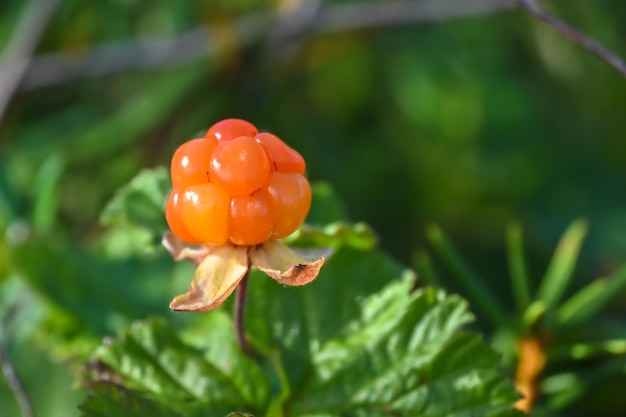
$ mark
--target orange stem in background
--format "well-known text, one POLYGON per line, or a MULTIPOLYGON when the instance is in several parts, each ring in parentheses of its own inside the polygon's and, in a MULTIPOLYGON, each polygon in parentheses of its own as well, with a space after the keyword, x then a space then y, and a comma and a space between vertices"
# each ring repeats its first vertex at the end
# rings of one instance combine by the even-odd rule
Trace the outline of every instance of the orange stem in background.
POLYGON ((536 336, 524 337, 519 341, 518 350, 519 360, 515 380, 516 389, 524 396, 516 402, 515 406, 518 410, 529 413, 539 394, 538 380, 539 376, 545 367, 546 361, 544 346, 542 342, 536 336))

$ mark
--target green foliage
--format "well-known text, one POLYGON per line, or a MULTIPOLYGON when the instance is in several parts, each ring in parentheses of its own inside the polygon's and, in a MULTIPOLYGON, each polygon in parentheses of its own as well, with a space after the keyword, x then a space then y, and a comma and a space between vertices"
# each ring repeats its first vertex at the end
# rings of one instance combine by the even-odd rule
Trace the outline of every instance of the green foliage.
POLYGON ((593 281, 579 291, 562 304, 557 313, 557 320, 560 325, 565 326, 576 326, 588 322, 596 316, 619 296, 626 288, 626 267, 622 267, 619 271, 617 271, 609 278, 600 278, 593 281))
POLYGON ((156 247, 160 245, 161 233, 168 228, 163 213, 171 185, 168 170, 164 167, 151 170, 143 170, 125 186, 120 188, 101 213, 100 222, 109 228, 102 241, 103 248, 107 253, 117 257, 138 254, 153 253, 156 247))
POLYGON ((586 222, 582 220, 577 220, 567 229, 557 247, 539 287, 537 291, 537 300, 545 305, 546 315, 546 320, 552 321, 556 307, 562 297, 565 290, 571 278, 580 249, 587 230, 586 222))
POLYGON ((166 197, 171 186, 168 170, 164 167, 152 170, 144 170, 132 179, 129 184, 121 188, 103 210, 100 219, 105 226, 115 226, 121 224, 131 224, 147 229, 155 234, 167 227, 163 215, 166 197))
MULTIPOLYGON (((502 416, 516 414, 511 407, 517 396, 508 378, 499 370, 499 356, 476 335, 463 330, 473 318, 462 298, 431 289, 414 291, 415 280, 412 274, 373 249, 372 233, 364 226, 341 223, 320 228, 303 227, 292 241, 320 243, 336 249, 317 280, 305 287, 285 288, 258 271, 253 272, 248 291, 246 329, 256 353, 254 358, 246 357, 236 344, 233 319, 222 307, 177 330, 161 318, 134 323, 114 339, 107 339, 94 353, 86 378, 91 394, 81 407, 84 417, 124 415, 126 409, 130 415, 222 415, 240 409, 256 415, 422 415, 426 416, 455 415, 502 416)), ((163 198, 164 192, 159 186, 164 172, 158 169, 141 173, 120 191, 105 210, 103 218, 148 224, 151 213, 148 209, 136 211, 139 202, 163 198)), ((314 214, 322 218, 325 212, 336 213, 334 198, 326 198, 327 203, 314 207, 314 214)), ((329 195, 327 187, 314 186, 316 199, 319 192, 329 195)))
MULTIPOLYGON (((134 269, 140 276, 156 270, 167 276, 174 264, 153 248, 150 257, 138 250, 118 260, 110 254, 97 258, 61 239, 52 243, 32 238, 11 247, 11 260, 25 279, 45 298, 52 313, 41 319, 46 327, 44 342, 54 347, 55 355, 85 357, 101 336, 120 330, 116 338, 105 337, 82 373, 88 395, 80 407, 83 416, 169 416, 222 415, 242 411, 256 415, 414 415, 462 415, 493 416, 516 415, 511 406, 517 395, 508 377, 500 369, 498 355, 477 336, 463 329, 473 319, 463 299, 432 289, 414 291, 415 281, 412 274, 374 249, 375 236, 365 224, 350 225, 346 220, 324 226, 305 226, 289 239, 300 246, 321 245, 335 250, 319 278, 305 287, 285 288, 258 271, 253 272, 248 291, 246 329, 257 356, 250 358, 241 353, 235 340, 233 320, 226 306, 205 315, 180 317, 171 314, 130 324, 130 319, 161 313, 167 304, 164 298, 178 291, 152 275, 151 280, 127 279, 134 269), (36 252, 37 262, 30 262, 36 252)), ((165 169, 144 170, 116 193, 102 212, 101 220, 108 228, 102 240, 110 239, 110 231, 132 236, 132 229, 144 231, 155 243, 163 224, 163 203, 169 187, 165 169)), ((327 185, 314 185, 314 198, 320 201, 313 209, 312 217, 322 219, 338 215, 341 205, 327 185)), ((187 286, 192 272, 188 269, 180 287, 187 286)))
MULTIPOLYGON (((447 416, 460 415, 494 416, 515 415, 510 405, 518 396, 498 369, 498 356, 475 335, 459 331, 471 318, 462 300, 433 289, 411 292, 414 280, 408 275, 357 303, 352 292, 344 291, 330 301, 318 298, 322 288, 286 289, 275 284, 250 287, 254 294, 248 301, 253 325, 248 326, 254 345, 261 353, 256 363, 239 352, 233 337, 232 321, 222 310, 208 314, 202 328, 211 330, 191 338, 203 348, 185 345, 163 321, 156 320, 135 324, 117 339, 106 343, 96 351, 92 375, 95 393, 82 407, 84 416, 113 416, 122 409, 129 408, 137 415, 196 415, 201 410, 211 416, 240 408, 259 416, 282 409, 283 415, 402 415, 447 416), (256 315, 270 303, 276 307, 260 318, 256 315), (270 400, 272 380, 280 384, 270 400), (111 381, 118 381, 123 387, 111 387, 111 381)), ((369 255, 348 252, 331 261, 322 279, 333 280, 351 264, 358 264, 369 255)), ((367 266, 391 267, 384 258, 377 258, 367 266)), ((358 280, 359 276, 353 273, 347 280, 358 280)), ((253 282, 260 285, 262 277, 255 277, 253 282)))
MULTIPOLYGON (((625 324, 626 196, 624 192, 626 83, 600 61, 525 14, 509 12, 399 27, 385 26, 318 34, 332 25, 352 24, 351 14, 331 13, 346 1, 328 0, 320 13, 285 14, 307 1, 220 0, 91 2, 64 0, 59 4, 34 53, 34 57, 0 121, 0 339, 32 399, 37 417, 73 416, 82 393, 69 388, 78 368, 103 338, 126 330, 131 322, 153 316, 164 318, 183 343, 203 351, 206 316, 171 314, 166 308, 171 296, 187 289, 193 265, 172 262, 159 247, 167 178, 147 175, 137 185, 155 192, 143 196, 127 184, 142 168, 167 165, 175 148, 223 117, 243 117, 277 134, 306 157, 308 177, 317 182, 309 224, 289 239, 291 245, 331 247, 341 260, 350 253, 376 257, 373 246, 406 263, 414 251, 431 241, 422 231, 432 222, 441 225, 436 259, 423 249, 418 254, 419 284, 446 287, 467 299, 478 320, 470 327, 484 332, 504 356, 507 373, 512 374, 520 336, 549 336, 548 360, 533 416, 621 416, 626 406, 625 324), (587 235, 583 222, 572 228, 551 263, 557 238, 570 220, 583 214, 591 227, 587 235), (124 192, 135 203, 114 208, 124 192), (155 51, 173 39, 185 40, 171 49, 155 51), (505 242, 500 235, 512 218, 524 224, 509 226, 505 242), (113 213, 106 221, 97 222, 107 204, 113 213)), ((626 2, 599 0, 594 2, 550 3, 551 11, 621 54, 626 2)), ((140 404, 148 415, 170 414, 170 407, 113 382, 95 387, 89 404, 107 404, 109 396, 140 404)), ((272 393, 298 369, 297 353, 276 339, 267 324, 251 331, 259 345, 278 346, 265 361, 297 364, 286 372, 273 371, 272 393)), ((0 54, 22 37, 17 29, 28 1, 0 1, 0 54)), ((366 262, 378 275, 363 267, 357 284, 345 287, 365 298, 383 289, 386 280, 400 274, 366 262)), ((6 381, 0 378, 0 413, 12 416, 19 412, 6 381)), ((323 286, 322 298, 343 291, 343 275, 323 286)), ((260 275, 257 287, 290 292, 260 275)), ((132 414, 133 409, 110 403, 112 415, 132 414)), ((273 311, 270 301, 255 302, 273 311)))
POLYGON ((454 251, 451 245, 448 241, 439 227, 433 225, 427 231, 428 237, 438 252, 453 271, 466 292, 475 300, 479 309, 495 323, 502 324, 506 317, 505 310, 495 295, 485 284, 454 251))
MULTIPOLYGON (((134 325, 119 338, 100 347, 95 354, 96 363, 93 377, 97 386, 108 384, 107 379, 122 380, 125 389, 130 390, 132 396, 143 399, 149 408, 144 409, 139 405, 139 415, 148 415, 151 409, 169 410, 170 415, 188 415, 189 411, 202 408, 205 414, 218 415, 240 408, 258 412, 261 406, 269 402, 269 384, 263 377, 261 369, 251 360, 240 353, 234 341, 231 321, 217 314, 207 318, 211 323, 211 332, 205 336, 212 338, 212 349, 201 351, 183 343, 174 330, 162 321, 156 320, 134 325)), ((100 390, 96 398, 108 398, 108 404, 120 403, 114 390, 100 390)), ((108 412, 104 414, 101 409, 94 408, 87 412, 83 409, 84 416, 97 415, 98 410, 103 415, 116 415, 108 412)))
MULTIPOLYGON (((626 336, 622 330, 614 326, 598 325, 597 316, 619 297, 626 289, 626 270, 623 266, 609 277, 594 280, 569 297, 565 297, 569 288, 587 229, 587 223, 581 219, 573 222, 563 234, 536 291, 532 295, 531 278, 526 268, 528 262, 524 254, 521 226, 514 222, 508 227, 506 237, 512 296, 518 306, 515 312, 508 311, 504 301, 495 297, 491 290, 483 285, 484 279, 470 267, 447 240, 440 228, 433 226, 428 230, 428 236, 434 249, 451 275, 453 287, 462 287, 470 300, 487 320, 495 335, 497 347, 504 352, 505 361, 523 367, 526 360, 520 353, 520 346, 528 339, 538 340, 542 350, 540 354, 548 359, 547 370, 532 377, 542 380, 533 380, 549 398, 535 411, 541 413, 561 409, 583 397, 598 379, 606 378, 618 372, 626 344, 626 336), (607 366, 601 370, 581 368, 579 375, 571 371, 570 361, 594 358, 609 358, 614 355, 615 366, 607 366), (557 382, 564 380, 571 382, 563 384, 557 382)), ((416 256, 417 269, 429 277, 429 282, 444 284, 439 275, 435 273, 430 257, 424 250, 416 256)))
POLYGON ((286 243, 294 246, 315 247, 326 247, 337 248, 344 245, 362 249, 371 249, 376 245, 377 240, 371 228, 366 223, 357 223, 352 225, 342 222, 336 222, 323 227, 317 227, 305 225, 289 237, 285 239, 286 243))

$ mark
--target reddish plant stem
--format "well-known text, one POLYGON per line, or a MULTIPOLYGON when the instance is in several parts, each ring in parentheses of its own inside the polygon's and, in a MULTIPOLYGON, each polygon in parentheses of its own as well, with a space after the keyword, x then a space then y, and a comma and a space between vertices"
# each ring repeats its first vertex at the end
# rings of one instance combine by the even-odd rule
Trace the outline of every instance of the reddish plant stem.
POLYGON ((242 352, 247 355, 251 355, 252 351, 245 334, 244 316, 245 314, 245 304, 250 270, 250 266, 240 282, 238 288, 237 286, 234 313, 234 319, 236 340, 242 352))

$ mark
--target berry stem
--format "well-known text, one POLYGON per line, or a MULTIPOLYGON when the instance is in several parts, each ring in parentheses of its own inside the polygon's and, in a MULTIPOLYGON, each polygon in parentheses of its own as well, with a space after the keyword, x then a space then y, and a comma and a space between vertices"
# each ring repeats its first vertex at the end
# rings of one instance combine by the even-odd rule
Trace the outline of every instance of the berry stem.
POLYGON ((236 290, 236 295, 234 311, 234 319, 236 340, 241 351, 246 355, 251 355, 252 351, 245 334, 244 318, 245 310, 245 305, 248 282, 250 271, 250 264, 248 269, 236 290))

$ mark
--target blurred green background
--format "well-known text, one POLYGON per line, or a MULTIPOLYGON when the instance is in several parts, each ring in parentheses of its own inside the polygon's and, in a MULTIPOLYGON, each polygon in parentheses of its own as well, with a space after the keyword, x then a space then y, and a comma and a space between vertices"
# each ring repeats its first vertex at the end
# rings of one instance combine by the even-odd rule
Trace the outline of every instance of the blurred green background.
MULTIPOLYGON (((305 156, 310 180, 329 182, 345 204, 351 220, 368 222, 379 236, 382 249, 409 266, 417 250, 427 245, 425 227, 437 222, 501 298, 511 300, 503 275, 507 274, 503 234, 507 223, 517 218, 524 225, 530 272, 542 272, 563 229, 575 218, 583 215, 591 224, 573 289, 616 269, 626 258, 626 81, 605 64, 517 9, 433 22, 403 21, 360 28, 357 20, 335 11, 367 9, 369 1, 171 1, 111 0, 104 2, 61 0, 54 8, 31 62, 0 121, 0 263, 2 330, 0 336, 32 394, 38 416, 71 416, 82 393, 71 390, 72 372, 96 341, 129 321, 150 313, 165 314, 170 291, 162 294, 163 281, 170 278, 171 262, 165 257, 147 258, 136 250, 145 239, 138 232, 133 243, 102 227, 98 220, 102 207, 142 168, 167 165, 175 148, 225 117, 241 117, 279 136, 305 156), (126 285, 124 294, 103 294, 98 284, 103 280, 126 285)), ((621 55, 626 55, 626 2, 606 0, 573 0, 545 5, 621 55)), ((0 48, 6 57, 0 75, 6 78, 7 56, 23 32, 18 29, 33 7, 25 0, 6 0, 0 3, 0 48)), ((0 407, 18 413, 5 382, 0 380, 0 407)), ((622 415, 623 400, 613 408, 607 394, 597 401, 607 408, 606 415, 622 415)), ((455 1, 413 0, 414 4, 439 3, 440 10, 454 10, 455 1)), ((611 308, 618 318, 624 312, 625 296, 611 308)), ((182 266, 176 274, 184 280, 190 271, 182 266)))

